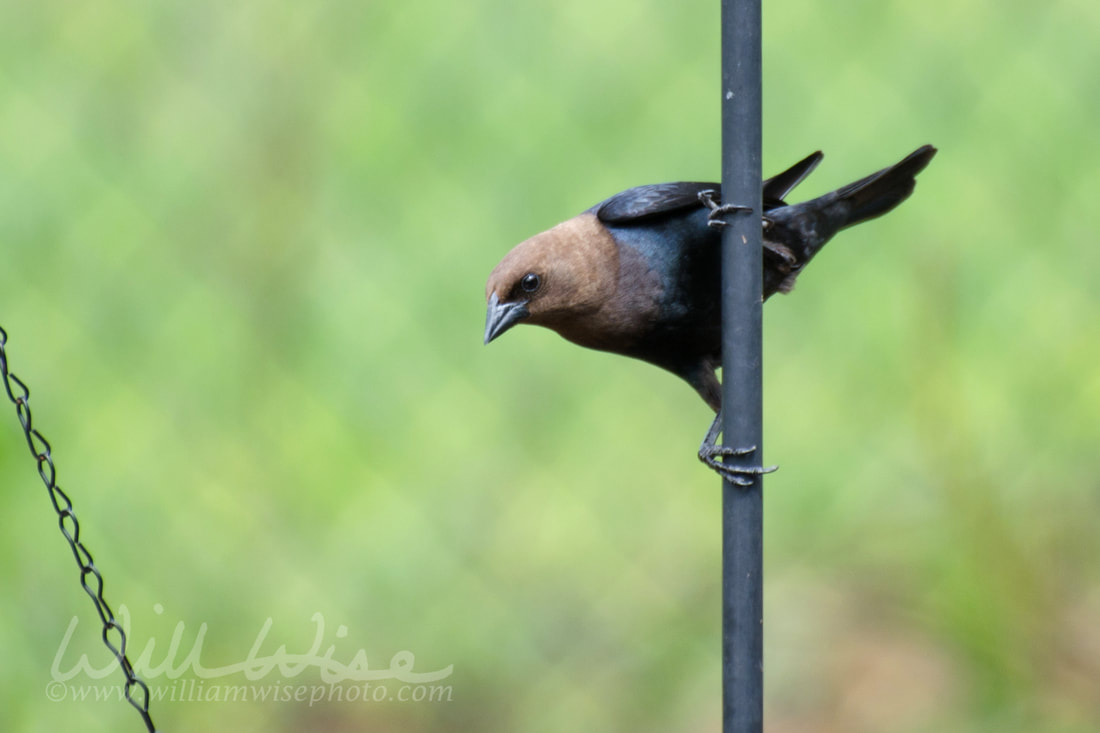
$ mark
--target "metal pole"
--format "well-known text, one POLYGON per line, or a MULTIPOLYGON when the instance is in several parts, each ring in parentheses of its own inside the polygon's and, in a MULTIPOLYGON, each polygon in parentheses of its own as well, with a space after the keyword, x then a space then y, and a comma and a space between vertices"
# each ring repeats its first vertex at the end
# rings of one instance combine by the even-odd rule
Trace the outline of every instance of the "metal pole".
MULTIPOLYGON (((762 291, 761 110, 761 0, 722 0, 722 203, 752 207, 751 214, 727 216, 722 239, 723 400, 723 443, 730 447, 757 446, 756 452, 743 458, 728 457, 726 461, 743 461, 745 465, 762 465, 761 295, 762 291)), ((723 733, 761 733, 763 725, 762 479, 759 475, 749 488, 723 481, 723 733)))

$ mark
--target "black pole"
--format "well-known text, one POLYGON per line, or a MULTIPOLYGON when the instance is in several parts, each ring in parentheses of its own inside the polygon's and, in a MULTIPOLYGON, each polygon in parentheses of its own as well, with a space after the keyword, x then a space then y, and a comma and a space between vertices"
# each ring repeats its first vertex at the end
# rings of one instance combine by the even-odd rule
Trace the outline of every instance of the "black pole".
MULTIPOLYGON (((722 203, 752 207, 751 213, 727 215, 722 240, 723 418, 724 445, 734 447, 757 446, 756 452, 742 458, 725 458, 749 465, 762 465, 761 295, 762 291, 761 112, 761 0, 722 0, 722 203)), ((723 733, 761 733, 763 724, 762 481, 758 475, 749 488, 723 482, 723 733)))

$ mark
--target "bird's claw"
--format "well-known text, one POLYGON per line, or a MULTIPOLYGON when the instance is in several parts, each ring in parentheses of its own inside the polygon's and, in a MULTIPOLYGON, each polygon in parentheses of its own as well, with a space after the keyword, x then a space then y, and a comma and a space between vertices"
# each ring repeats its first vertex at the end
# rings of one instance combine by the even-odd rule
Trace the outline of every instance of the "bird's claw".
POLYGON ((799 265, 798 259, 790 249, 784 245, 779 243, 764 240, 763 245, 764 249, 772 253, 781 259, 786 272, 788 273, 797 268, 799 265))
POLYGON ((775 465, 768 467, 727 465, 719 459, 727 457, 741 457, 750 455, 756 451, 756 446, 752 446, 740 448, 712 445, 701 448, 698 455, 701 461, 717 472, 725 479, 738 486, 747 487, 753 485, 753 477, 774 472, 779 468, 775 465))
POLYGON ((727 224, 724 218, 729 213, 751 213, 753 208, 734 204, 718 204, 719 193, 711 188, 698 193, 698 197, 701 203, 709 210, 707 224, 713 228, 724 228, 727 224))
POLYGON ((729 457, 743 457, 751 455, 756 452, 758 446, 740 447, 730 447, 717 444, 718 435, 722 432, 722 417, 720 412, 712 423, 700 447, 698 454, 699 459, 728 481, 742 487, 752 486, 754 477, 776 471, 778 466, 763 467, 759 466, 742 466, 726 464, 722 459, 729 457))

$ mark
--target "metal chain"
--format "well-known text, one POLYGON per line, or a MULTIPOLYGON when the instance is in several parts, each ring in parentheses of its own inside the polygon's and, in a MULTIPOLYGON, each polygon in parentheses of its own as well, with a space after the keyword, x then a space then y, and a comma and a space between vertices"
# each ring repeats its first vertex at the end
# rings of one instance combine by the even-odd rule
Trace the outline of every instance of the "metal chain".
POLYGON ((0 326, 0 375, 9 398, 16 408, 16 413, 25 435, 28 446, 37 463, 38 472, 49 493, 54 508, 58 516, 60 530, 69 544, 80 570, 81 585, 92 599, 103 625, 102 639, 104 643, 118 661, 126 677, 124 692, 126 700, 138 711, 149 733, 155 733, 155 727, 149 713, 149 689, 145 682, 138 678, 127 656, 127 637, 104 597, 104 582, 100 571, 95 567, 92 556, 80 539, 80 527, 69 498, 56 483, 56 472, 49 443, 33 425, 29 399, 29 389, 17 376, 9 371, 6 350, 7 332, 0 326))

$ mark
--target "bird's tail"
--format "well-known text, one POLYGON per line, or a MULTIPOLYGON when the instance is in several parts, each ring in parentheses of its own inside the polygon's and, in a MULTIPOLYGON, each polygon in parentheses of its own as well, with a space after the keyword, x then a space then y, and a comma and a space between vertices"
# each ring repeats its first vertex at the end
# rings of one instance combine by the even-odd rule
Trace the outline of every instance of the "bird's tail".
POLYGON ((932 145, 924 145, 896 164, 834 191, 812 200, 767 211, 764 238, 774 251, 770 253, 766 250, 765 298, 776 291, 787 292, 793 287, 795 276, 809 261, 838 231, 882 215, 892 210, 912 193, 916 183, 915 177, 926 167, 937 151, 932 145), (773 276, 766 275, 770 269, 773 276))
POLYGON ((838 230, 863 222, 889 212, 909 196, 916 185, 915 177, 926 167, 937 151, 930 145, 924 145, 898 163, 842 188, 820 199, 831 216, 840 220, 838 230))

